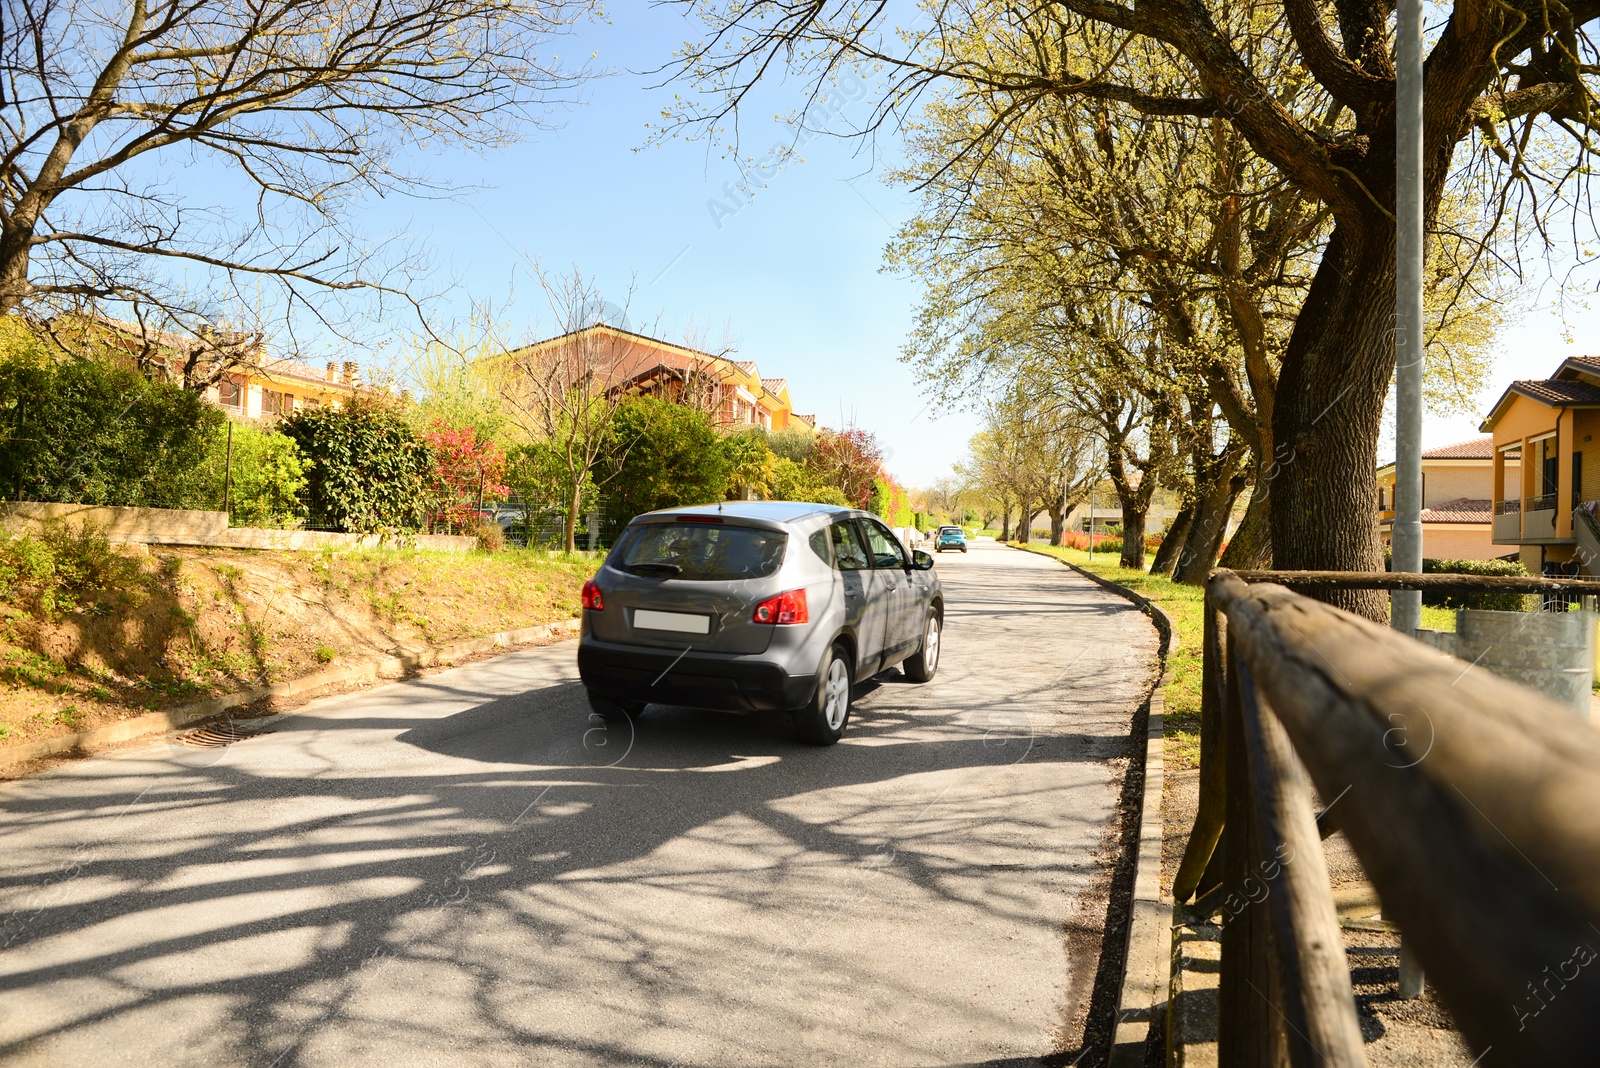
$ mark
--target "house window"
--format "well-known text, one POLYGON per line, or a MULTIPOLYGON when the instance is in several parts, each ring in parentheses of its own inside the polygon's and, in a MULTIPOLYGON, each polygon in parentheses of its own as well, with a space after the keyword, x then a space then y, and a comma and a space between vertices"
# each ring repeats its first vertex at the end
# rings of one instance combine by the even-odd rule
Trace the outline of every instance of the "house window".
POLYGON ((282 392, 263 389, 262 394, 262 415, 278 415, 284 411, 285 396, 282 392))
POLYGON ((218 400, 220 405, 227 408, 242 409, 245 404, 245 384, 243 378, 239 376, 229 375, 223 377, 218 384, 218 400))

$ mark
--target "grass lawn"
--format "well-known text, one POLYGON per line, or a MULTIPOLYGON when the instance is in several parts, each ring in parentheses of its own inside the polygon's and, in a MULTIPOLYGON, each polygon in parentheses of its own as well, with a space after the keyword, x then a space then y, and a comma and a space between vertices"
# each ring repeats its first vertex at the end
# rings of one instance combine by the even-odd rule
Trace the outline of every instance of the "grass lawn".
POLYGON ((1198 768, 1202 661, 1203 613, 1204 589, 1175 583, 1169 579, 1118 567, 1119 556, 1097 551, 1092 564, 1086 551, 1035 543, 1025 546, 1028 550, 1060 558, 1138 592, 1160 606, 1172 620, 1178 647, 1171 660, 1172 677, 1165 690, 1165 759, 1176 768, 1198 768))
POLYGON ((0 744, 64 734, 216 695, 305 676, 330 665, 343 666, 469 638, 579 616, 581 584, 598 568, 599 560, 520 551, 460 554, 409 550, 286 552, 111 545, 102 535, 66 533, 31 538, 0 534, 0 744))

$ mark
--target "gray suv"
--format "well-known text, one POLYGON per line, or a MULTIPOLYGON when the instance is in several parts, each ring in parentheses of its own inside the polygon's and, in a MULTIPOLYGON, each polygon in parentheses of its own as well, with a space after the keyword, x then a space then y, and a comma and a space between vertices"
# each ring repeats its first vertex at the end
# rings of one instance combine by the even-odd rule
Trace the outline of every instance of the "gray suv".
POLYGON ((944 597, 930 554, 908 553, 881 520, 860 510, 793 502, 729 502, 722 505, 664 510, 637 516, 623 533, 595 577, 584 585, 579 670, 594 711, 609 718, 638 716, 649 702, 737 712, 788 711, 805 741, 830 746, 842 735, 849 716, 852 686, 897 664, 917 683, 933 678, 939 659, 944 597))

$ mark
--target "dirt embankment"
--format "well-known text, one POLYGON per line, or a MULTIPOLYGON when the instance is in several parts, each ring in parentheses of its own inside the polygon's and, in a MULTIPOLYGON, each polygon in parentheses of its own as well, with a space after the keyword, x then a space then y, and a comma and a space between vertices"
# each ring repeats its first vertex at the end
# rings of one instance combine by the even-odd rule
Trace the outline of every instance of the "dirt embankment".
MULTIPOLYGON (((132 715, 301 676, 335 665, 414 651, 443 643, 578 616, 580 584, 594 570, 595 562, 559 560, 525 553, 451 554, 399 551, 308 553, 105 546, 103 542, 66 563, 62 554, 48 581, 11 581, 5 603, 0 603, 0 745, 98 727, 132 715)), ((11 577, 0 558, 0 586, 11 577)))

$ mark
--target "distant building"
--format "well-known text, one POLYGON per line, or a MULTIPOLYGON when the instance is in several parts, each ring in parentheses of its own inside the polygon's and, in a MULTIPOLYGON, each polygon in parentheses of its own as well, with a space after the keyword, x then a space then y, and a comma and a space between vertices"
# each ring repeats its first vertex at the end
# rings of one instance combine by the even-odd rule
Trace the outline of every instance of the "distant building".
MULTIPOLYGON (((1493 467, 1494 437, 1484 437, 1425 451, 1422 455, 1422 505, 1423 557, 1446 559, 1491 559, 1507 554, 1507 549, 1496 546, 1492 528, 1493 467)), ((1379 531, 1384 545, 1390 544, 1394 517, 1395 464, 1391 463, 1377 470, 1379 531)))
POLYGON ((208 338, 142 328, 134 324, 103 318, 97 320, 85 336, 125 354, 126 361, 142 365, 147 374, 177 383, 183 382, 185 365, 199 353, 201 382, 221 363, 227 368, 202 394, 232 418, 271 421, 300 409, 327 405, 336 407, 369 388, 362 385, 357 363, 328 361, 323 371, 296 360, 271 357, 264 343, 247 339, 219 338, 215 356, 207 353, 208 338))
POLYGON ((505 359, 534 361, 556 355, 579 354, 594 366, 606 390, 656 396, 704 409, 720 427, 731 430, 752 426, 775 431, 796 427, 815 432, 816 416, 794 413, 786 379, 761 376, 755 361, 741 361, 666 342, 602 323, 512 350, 505 359))

